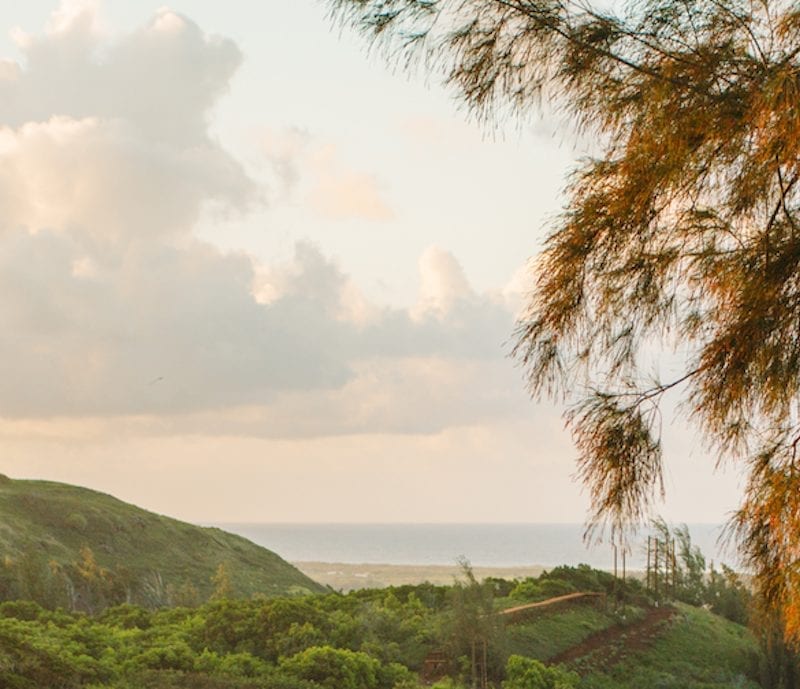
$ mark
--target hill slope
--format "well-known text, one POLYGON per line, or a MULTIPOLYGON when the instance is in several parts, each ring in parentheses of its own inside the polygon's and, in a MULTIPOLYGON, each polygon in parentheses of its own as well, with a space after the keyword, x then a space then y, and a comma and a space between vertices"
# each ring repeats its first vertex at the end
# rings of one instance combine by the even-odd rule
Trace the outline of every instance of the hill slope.
POLYGON ((507 649, 510 653, 545 662, 549 665, 561 665, 582 675, 581 689, 639 689, 643 687, 659 687, 665 689, 757 689, 761 662, 761 653, 754 635, 745 627, 718 616, 709 611, 679 603, 657 607, 626 606, 623 617, 609 608, 577 602, 573 605, 547 610, 535 618, 507 627, 507 649))
POLYGON ((555 662, 564 662, 585 677, 582 686, 588 689, 638 689, 642 687, 661 687, 668 689, 752 689, 760 686, 756 680, 759 673, 759 650, 755 639, 748 629, 705 610, 676 602, 674 607, 652 609, 645 618, 622 629, 610 629, 595 635, 574 649, 551 659, 555 662))
POLYGON ((243 538, 215 528, 204 528, 152 513, 101 493, 84 488, 53 482, 10 479, 0 474, 0 562, 17 562, 27 559, 43 559, 64 565, 81 562, 83 549, 88 546, 99 566, 125 574, 129 580, 167 589, 194 587, 200 599, 206 599, 214 590, 212 579, 221 563, 225 565, 233 596, 249 596, 258 593, 270 596, 323 591, 322 587, 274 553, 243 538))

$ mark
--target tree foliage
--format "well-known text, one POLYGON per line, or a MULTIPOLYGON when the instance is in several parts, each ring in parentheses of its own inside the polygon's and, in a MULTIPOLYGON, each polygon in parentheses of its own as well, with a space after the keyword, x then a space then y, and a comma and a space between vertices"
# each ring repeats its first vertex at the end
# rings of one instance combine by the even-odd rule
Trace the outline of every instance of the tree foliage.
POLYGON ((671 390, 720 460, 743 463, 748 479, 741 506, 732 524, 746 565, 753 571, 762 602, 780 612, 787 638, 800 640, 800 475, 796 460, 800 434, 800 218, 798 212, 800 169, 800 7, 786 0, 641 0, 616 13, 582 0, 330 0, 334 18, 362 29, 397 62, 440 70, 472 110, 482 117, 525 111, 544 97, 555 102, 597 141, 597 154, 583 161, 570 182, 566 209, 555 224, 536 263, 532 296, 518 329, 514 353, 524 367, 532 394, 574 397, 568 419, 579 450, 579 472, 592 497, 591 526, 608 525, 616 537, 631 523, 644 520, 662 489, 661 404, 671 390), (653 371, 652 352, 671 352, 680 369, 664 379, 653 371))
POLYGON ((557 665, 549 667, 543 663, 537 660, 517 655, 511 655, 508 660, 506 668, 507 679, 502 682, 502 689, 575 689, 579 684, 580 679, 577 673, 568 671, 557 665))
POLYGON ((436 611, 420 603, 412 591, 406 590, 404 602, 391 589, 350 594, 252 600, 222 599, 208 602, 197 608, 161 608, 150 610, 129 604, 108 608, 98 617, 79 612, 49 611, 32 601, 11 601, 0 603, 0 687, 18 689, 50 688, 137 689, 322 689, 329 687, 357 689, 418 689, 415 672, 420 667, 433 641, 436 611), (399 623, 374 625, 375 619, 391 619, 399 623), (386 648, 394 648, 395 658, 385 658, 386 648))
MULTIPOLYGON (((445 588, 425 584, 296 598, 215 600, 193 608, 145 608, 127 603, 107 609, 100 615, 46 609, 29 600, 0 602, 0 687, 12 689, 360 689, 422 689, 428 684, 418 675, 431 651, 453 650, 456 662, 434 689, 467 689, 475 676, 469 667, 472 642, 487 640, 490 684, 507 689, 572 688, 578 676, 537 662, 571 647, 591 631, 620 623, 617 614, 581 605, 547 613, 510 626, 515 656, 501 646, 497 626, 483 617, 493 615, 492 589, 512 590, 516 582, 497 580, 479 583, 465 571, 465 580, 445 588)), ((701 686, 687 681, 697 672, 706 678, 703 688, 745 686, 741 676, 750 654, 757 655, 754 637, 742 629, 696 610, 695 622, 679 634, 680 644, 695 646, 702 637, 703 649, 694 649, 691 662, 669 644, 667 655, 680 666, 657 675, 647 662, 624 666, 623 674, 649 672, 658 682, 625 682, 625 686, 701 686)), ((538 581, 568 582, 578 589, 608 590, 608 574, 581 567, 557 567, 538 581)), ((775 636, 762 665, 769 677, 787 677, 796 667, 775 636)), ((604 673, 595 676, 603 687, 619 686, 618 678, 604 673)), ((633 620, 646 612, 636 604, 624 607, 633 620)), ((519 604, 519 600, 494 601, 502 606, 519 604)))
POLYGON ((441 634, 451 666, 455 667, 462 661, 462 680, 475 686, 480 685, 480 676, 484 670, 487 677, 493 680, 502 675, 503 668, 506 658, 504 621, 494 613, 494 583, 486 581, 478 581, 468 561, 460 559, 462 579, 454 582, 450 597, 450 611, 441 634))

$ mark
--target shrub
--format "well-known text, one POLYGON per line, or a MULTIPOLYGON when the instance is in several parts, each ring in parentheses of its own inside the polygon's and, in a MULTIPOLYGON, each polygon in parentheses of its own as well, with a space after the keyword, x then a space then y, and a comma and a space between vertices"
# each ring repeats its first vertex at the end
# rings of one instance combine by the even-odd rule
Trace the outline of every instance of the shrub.
POLYGON ((328 689, 378 689, 379 683, 380 662, 365 653, 326 646, 315 646, 307 649, 291 657, 282 659, 279 665, 280 670, 294 677, 315 682, 328 689))
POLYGON ((576 592, 577 591, 576 587, 567 581, 551 579, 539 580, 539 586, 541 594, 544 598, 552 598, 561 596, 576 592))
POLYGON ((507 678, 502 684, 503 689, 574 689, 578 686, 580 679, 576 673, 567 671, 558 666, 549 667, 537 660, 516 655, 511 655, 508 660, 506 667, 506 674, 507 678))
POLYGON ((65 520, 65 525, 70 528, 77 531, 82 532, 87 528, 88 524, 86 517, 79 513, 75 512, 68 515, 65 520))
POLYGON ((23 621, 34 621, 45 615, 46 611, 36 602, 28 600, 16 600, 14 601, 8 601, 0 604, 0 617, 11 618, 23 621))
POLYGON ((520 600, 538 600, 543 598, 542 591, 537 581, 531 578, 526 578, 518 583, 510 592, 510 597, 520 600))
POLYGON ((160 670, 171 670, 192 671, 194 664, 194 656, 189 646, 181 640, 172 640, 168 643, 149 648, 135 657, 133 664, 136 668, 160 670))
POLYGON ((138 606, 130 604, 124 603, 119 605, 107 608, 99 618, 101 622, 110 626, 118 627, 124 629, 149 629, 152 624, 152 617, 150 612, 138 606))

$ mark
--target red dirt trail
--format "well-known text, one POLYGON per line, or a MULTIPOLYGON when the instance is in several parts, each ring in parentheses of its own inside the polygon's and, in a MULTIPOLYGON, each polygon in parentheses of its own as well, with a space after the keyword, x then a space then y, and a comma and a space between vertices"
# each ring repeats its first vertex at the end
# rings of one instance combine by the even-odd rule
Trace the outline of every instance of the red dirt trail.
POLYGON ((548 659, 547 664, 572 664, 581 659, 580 667, 576 668, 582 674, 594 671, 607 670, 621 661, 630 653, 645 649, 652 645, 663 632, 671 619, 676 613, 676 609, 667 606, 650 608, 644 618, 627 625, 618 625, 596 632, 579 644, 548 659))

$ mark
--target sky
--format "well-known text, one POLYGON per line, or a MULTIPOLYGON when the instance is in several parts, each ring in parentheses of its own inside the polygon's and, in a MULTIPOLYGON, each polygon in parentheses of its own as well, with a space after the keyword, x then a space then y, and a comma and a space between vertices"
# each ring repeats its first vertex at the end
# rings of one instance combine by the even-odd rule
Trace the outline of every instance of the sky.
MULTIPOLYGON (((40 478, 86 485, 155 511, 198 522, 580 522, 588 509, 588 498, 574 479, 576 455, 556 404, 529 400, 521 372, 509 357, 514 324, 534 275, 532 261, 563 204, 566 178, 587 149, 558 118, 545 112, 524 121, 480 126, 433 76, 396 73, 349 31, 332 25, 324 1, 180 0, 167 7, 144 0, 61 2, 29 0, 0 6, 0 471, 16 478, 40 478)), ((693 432, 677 421, 666 431, 666 518, 688 522, 721 522, 734 510, 741 486, 735 472, 717 471, 693 432)))

